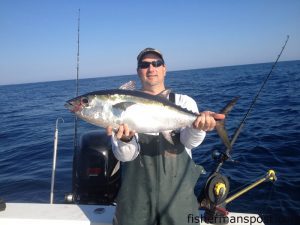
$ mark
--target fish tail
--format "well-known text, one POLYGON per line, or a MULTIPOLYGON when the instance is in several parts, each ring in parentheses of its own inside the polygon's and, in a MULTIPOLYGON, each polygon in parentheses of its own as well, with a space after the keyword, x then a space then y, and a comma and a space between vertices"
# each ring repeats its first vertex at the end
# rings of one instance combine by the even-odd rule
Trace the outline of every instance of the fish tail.
MULTIPOLYGON (((217 132, 223 143, 227 148, 228 149, 232 149, 231 141, 230 140, 228 136, 228 133, 225 127, 225 120, 221 120, 216 122, 216 128, 217 132)), ((229 113, 232 109, 233 107, 236 103, 239 98, 240 97, 236 97, 230 101, 220 112, 220 113, 225 115, 225 117, 226 119, 229 113)))

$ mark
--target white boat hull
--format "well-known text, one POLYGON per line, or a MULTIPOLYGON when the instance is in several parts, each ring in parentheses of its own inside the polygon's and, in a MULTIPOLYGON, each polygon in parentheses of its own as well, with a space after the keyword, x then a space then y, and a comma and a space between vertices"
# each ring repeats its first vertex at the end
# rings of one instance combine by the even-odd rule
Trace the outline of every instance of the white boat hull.
MULTIPOLYGON (((115 209, 115 206, 89 205, 61 204, 48 204, 26 203, 7 203, 5 211, 0 211, 0 224, 3 225, 111 225, 115 209)), ((240 224, 247 225, 263 225, 262 219, 256 214, 234 213, 229 213, 229 224, 235 225, 240 224)), ((203 216, 203 212, 200 211, 199 217, 191 214, 189 220, 200 221, 201 225, 207 224, 200 220, 203 216)))

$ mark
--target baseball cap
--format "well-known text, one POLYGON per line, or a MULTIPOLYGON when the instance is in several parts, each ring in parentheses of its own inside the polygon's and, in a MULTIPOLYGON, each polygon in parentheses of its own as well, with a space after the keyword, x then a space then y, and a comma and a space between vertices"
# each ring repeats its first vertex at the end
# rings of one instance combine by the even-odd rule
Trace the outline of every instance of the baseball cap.
POLYGON ((137 61, 140 62, 146 54, 151 53, 158 55, 162 60, 164 62, 163 56, 161 52, 159 50, 152 48, 145 48, 145 49, 141 51, 137 57, 137 61))

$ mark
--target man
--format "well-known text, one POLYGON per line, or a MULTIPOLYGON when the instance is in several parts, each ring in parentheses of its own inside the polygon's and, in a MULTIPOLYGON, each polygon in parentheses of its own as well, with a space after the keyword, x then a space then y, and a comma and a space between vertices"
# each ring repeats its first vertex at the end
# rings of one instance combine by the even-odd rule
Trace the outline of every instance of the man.
MULTIPOLYGON (((111 127, 107 127, 107 134, 112 136, 112 141, 113 151, 116 158, 123 162, 123 171, 122 184, 118 194, 116 211, 113 223, 117 225, 177 225, 192 224, 193 221, 188 221, 188 215, 198 216, 198 204, 194 192, 194 187, 200 174, 204 172, 203 168, 195 164, 191 158, 191 149, 201 144, 207 131, 213 130, 216 124, 216 119, 224 119, 224 115, 206 111, 199 114, 192 127, 186 127, 182 128, 178 131, 173 131, 170 135, 173 141, 169 141, 164 134, 160 133, 142 134, 129 130, 127 124, 122 124, 116 133, 113 133, 111 127)), ((142 84, 142 91, 152 95, 157 95, 162 93, 166 93, 164 81, 166 74, 166 67, 163 56, 158 50, 151 48, 146 48, 137 56, 137 72, 142 84)), ((178 105, 194 112, 198 112, 197 104, 193 99, 185 95, 175 94, 170 93, 166 97, 173 101, 178 105)))

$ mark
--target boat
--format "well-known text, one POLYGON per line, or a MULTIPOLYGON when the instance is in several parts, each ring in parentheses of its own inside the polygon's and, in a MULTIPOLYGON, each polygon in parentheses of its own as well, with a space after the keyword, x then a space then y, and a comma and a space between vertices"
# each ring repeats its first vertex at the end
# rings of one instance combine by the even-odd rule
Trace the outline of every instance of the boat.
MULTIPOLYGON (((0 211, 0 224, 3 225, 60 225, 83 225, 87 224, 94 225, 105 225, 112 224, 113 217, 116 205, 115 200, 116 195, 121 183, 120 162, 115 159, 112 153, 110 139, 104 132, 96 131, 89 131, 81 136, 78 149, 74 157, 73 178, 73 191, 65 195, 65 203, 61 204, 53 204, 54 175, 53 182, 51 185, 50 204, 42 203, 6 203, 2 202, 2 211, 0 211)), ((264 224, 262 219, 258 214, 236 213, 229 212, 225 217, 215 217, 213 222, 206 219, 205 214, 205 210, 199 210, 199 215, 187 215, 187 220, 202 224, 210 224, 210 222, 217 224, 255 224, 260 225, 264 224), (223 218, 227 219, 225 223, 223 218)), ((54 150, 53 165, 56 165, 57 137, 58 131, 56 126, 54 150)), ((52 170, 55 171, 55 166, 52 170)))

